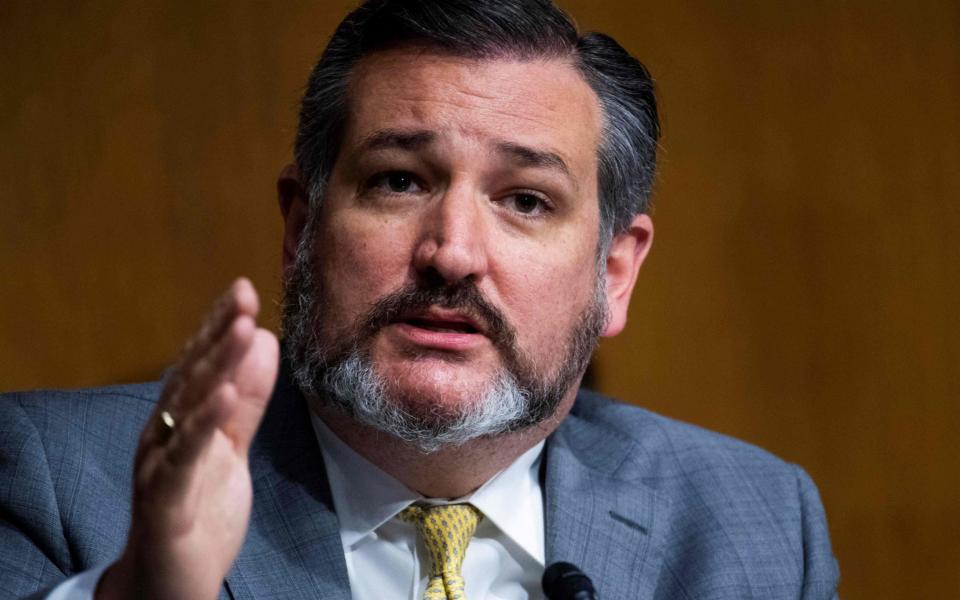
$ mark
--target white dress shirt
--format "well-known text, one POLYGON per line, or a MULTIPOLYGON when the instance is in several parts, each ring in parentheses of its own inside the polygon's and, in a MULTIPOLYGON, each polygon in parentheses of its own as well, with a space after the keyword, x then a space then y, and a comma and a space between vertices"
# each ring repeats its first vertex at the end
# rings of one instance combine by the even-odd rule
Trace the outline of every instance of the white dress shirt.
POLYGON ((418 539, 415 526, 397 519, 398 513, 414 502, 433 504, 470 502, 484 514, 466 552, 462 571, 466 595, 471 600, 518 600, 542 597, 540 584, 545 562, 543 504, 539 475, 543 441, 536 445, 470 495, 461 498, 439 501, 424 498, 372 464, 336 437, 319 418, 314 416, 313 423, 322 451, 337 513, 353 600, 380 600, 384 598, 420 600, 430 576, 429 554, 418 539))
MULTIPOLYGON (((353 600, 407 599, 420 600, 429 578, 430 560, 425 548, 417 539, 415 525, 398 520, 395 515, 414 502, 433 504, 470 502, 484 515, 467 550, 462 571, 467 598, 471 600, 517 600, 543 598, 540 583, 545 564, 543 502, 539 470, 544 443, 540 442, 470 495, 447 501, 425 499, 359 455, 333 434, 319 418, 313 415, 312 422, 322 453, 337 514, 353 600)), ((107 565, 101 565, 70 578, 53 589, 46 600, 93 600, 94 591, 107 565)))

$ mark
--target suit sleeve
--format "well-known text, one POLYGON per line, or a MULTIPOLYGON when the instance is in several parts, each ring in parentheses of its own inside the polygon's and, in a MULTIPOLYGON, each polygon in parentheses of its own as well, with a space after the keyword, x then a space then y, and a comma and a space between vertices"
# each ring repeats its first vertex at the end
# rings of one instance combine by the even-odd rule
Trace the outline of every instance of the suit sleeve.
POLYGON ((20 404, 16 394, 0 396, 0 598, 44 597, 46 591, 64 579, 70 570, 71 558, 65 535, 48 460, 38 430, 20 404))
POLYGON ((804 575, 803 590, 801 596, 802 600, 838 600, 837 589, 839 578, 838 564, 832 552, 825 512, 817 488, 808 474, 799 467, 795 467, 797 474, 802 513, 804 564, 804 575))

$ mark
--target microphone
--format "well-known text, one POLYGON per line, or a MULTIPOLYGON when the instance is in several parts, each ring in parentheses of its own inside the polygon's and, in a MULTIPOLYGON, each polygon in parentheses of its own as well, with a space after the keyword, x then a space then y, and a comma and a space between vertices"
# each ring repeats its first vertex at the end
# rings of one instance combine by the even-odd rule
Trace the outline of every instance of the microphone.
POLYGON ((558 562, 549 566, 544 573, 542 580, 542 587, 548 600, 599 600, 596 592, 590 579, 574 565, 566 562, 558 562))

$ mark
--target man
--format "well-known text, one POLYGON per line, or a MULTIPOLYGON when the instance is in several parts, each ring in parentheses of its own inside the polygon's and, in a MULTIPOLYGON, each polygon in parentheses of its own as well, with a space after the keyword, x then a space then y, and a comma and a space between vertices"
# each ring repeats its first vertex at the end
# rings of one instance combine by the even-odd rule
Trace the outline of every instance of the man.
POLYGON ((259 300, 250 282, 239 280, 225 293, 163 383, 76 392, 13 395, 2 403, 3 528, 0 532, 0 590, 15 597, 48 590, 70 575, 51 595, 106 598, 511 598, 537 597, 544 566, 564 559, 581 567, 604 598, 829 598, 835 593, 837 575, 816 490, 803 472, 749 446, 577 390, 597 337, 622 331, 633 286, 654 234, 647 210, 658 128, 651 80, 642 66, 611 39, 594 33, 581 38, 562 12, 542 0, 372 1, 362 5, 341 24, 311 76, 302 106, 295 161, 278 179, 286 277, 283 345, 255 323, 259 300))

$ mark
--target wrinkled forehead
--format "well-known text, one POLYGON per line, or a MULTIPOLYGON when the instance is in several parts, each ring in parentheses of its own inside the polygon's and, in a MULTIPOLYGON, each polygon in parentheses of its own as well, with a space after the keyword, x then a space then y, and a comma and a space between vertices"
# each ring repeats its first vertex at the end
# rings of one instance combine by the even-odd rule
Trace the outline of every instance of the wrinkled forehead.
POLYGON ((596 170, 596 152, 600 141, 602 114, 597 96, 572 64, 567 59, 465 58, 417 47, 408 47, 373 53, 363 58, 354 68, 349 85, 347 120, 340 151, 348 151, 383 129, 432 131, 442 138, 455 138, 485 143, 492 140, 511 141, 524 146, 548 148, 584 174, 596 170))

